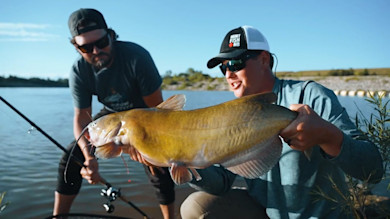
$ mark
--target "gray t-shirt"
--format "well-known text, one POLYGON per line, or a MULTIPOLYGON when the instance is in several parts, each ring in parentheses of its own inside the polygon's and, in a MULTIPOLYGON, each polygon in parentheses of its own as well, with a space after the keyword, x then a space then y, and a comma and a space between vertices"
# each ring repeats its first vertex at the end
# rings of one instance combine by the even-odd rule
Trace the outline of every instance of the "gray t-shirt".
POLYGON ((155 91, 161 86, 162 80, 156 67, 148 51, 142 47, 134 43, 129 42, 115 41, 113 45, 114 61, 110 67, 96 71, 93 66, 88 63, 81 57, 73 64, 70 74, 69 81, 69 85, 73 96, 74 106, 80 109, 90 107, 92 100, 92 95, 97 95, 99 101, 107 108, 114 111, 122 111, 136 108, 147 107, 142 97, 149 95, 155 91))

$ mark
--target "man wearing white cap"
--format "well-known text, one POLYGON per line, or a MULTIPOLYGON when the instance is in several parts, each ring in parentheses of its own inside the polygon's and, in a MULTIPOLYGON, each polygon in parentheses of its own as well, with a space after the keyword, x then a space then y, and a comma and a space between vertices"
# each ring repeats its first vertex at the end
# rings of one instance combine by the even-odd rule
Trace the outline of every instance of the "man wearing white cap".
POLYGON ((329 176, 342 192, 346 194, 345 174, 363 180, 371 182, 379 182, 383 174, 382 158, 374 144, 368 141, 360 140, 360 134, 332 91, 312 81, 299 81, 278 79, 272 72, 273 60, 267 40, 257 29, 249 26, 242 26, 228 32, 221 45, 220 54, 210 60, 206 65, 210 68, 219 66, 235 96, 239 98, 248 95, 267 92, 274 92, 277 96, 276 104, 287 107, 299 113, 297 118, 279 134, 284 140, 281 158, 278 163, 267 173, 256 179, 245 179, 247 186, 247 190, 231 188, 236 175, 230 172, 221 166, 215 166, 198 170, 202 178, 200 181, 193 180, 190 185, 201 191, 191 194, 183 203, 181 207, 181 214, 183 219, 196 218, 343 218, 348 217, 337 202, 327 200, 320 196, 316 196, 315 192, 320 190, 335 200, 342 200, 341 195, 333 188, 329 176), (300 151, 312 151, 308 158, 300 151))

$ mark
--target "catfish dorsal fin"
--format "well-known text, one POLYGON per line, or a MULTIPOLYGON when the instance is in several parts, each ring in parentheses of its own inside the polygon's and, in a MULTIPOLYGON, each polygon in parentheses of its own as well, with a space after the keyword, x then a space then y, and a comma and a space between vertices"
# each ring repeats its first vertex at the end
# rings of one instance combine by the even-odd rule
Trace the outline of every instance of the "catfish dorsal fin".
POLYGON ((178 94, 170 97, 166 100, 155 107, 159 109, 173 110, 177 111, 182 110, 185 104, 186 100, 186 98, 184 94, 178 94))

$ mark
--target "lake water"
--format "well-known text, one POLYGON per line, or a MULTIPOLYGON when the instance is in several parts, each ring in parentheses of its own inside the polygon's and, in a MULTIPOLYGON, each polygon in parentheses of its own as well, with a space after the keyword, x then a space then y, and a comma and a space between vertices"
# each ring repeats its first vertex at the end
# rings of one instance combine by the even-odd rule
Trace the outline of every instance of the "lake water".
MULTIPOLYGON (((11 202, 4 211, 0 213, 0 218, 44 218, 50 216, 52 212, 57 173, 58 162, 63 152, 38 131, 30 129, 31 125, 0 101, 0 193, 6 191, 5 201, 11 202)), ((70 93, 68 88, 0 88, 0 95, 63 146, 66 147, 73 138, 72 129, 73 107, 70 93)), ((129 175, 121 158, 99 161, 101 175, 115 187, 121 188, 121 194, 151 217, 162 218, 154 194, 141 165, 132 161, 125 155, 126 162, 129 167, 129 175)), ((85 180, 79 195, 73 204, 71 212, 76 212, 107 215, 102 205, 107 200, 99 195, 103 185, 89 185, 85 180)), ((185 109, 194 109, 208 106, 234 99, 233 93, 226 91, 163 91, 164 100, 173 94, 184 93, 187 98, 185 109)), ((345 106, 350 116, 355 116, 358 108, 367 115, 373 112, 372 107, 363 98, 355 97, 339 97, 340 102, 345 106)), ((131 207, 120 200, 114 201, 115 212, 111 215, 134 218, 142 218, 142 216, 131 207)), ((192 190, 187 185, 176 187, 177 198, 176 205, 177 213, 181 202, 192 190)), ((99 112, 101 106, 94 98, 93 113, 99 112)))

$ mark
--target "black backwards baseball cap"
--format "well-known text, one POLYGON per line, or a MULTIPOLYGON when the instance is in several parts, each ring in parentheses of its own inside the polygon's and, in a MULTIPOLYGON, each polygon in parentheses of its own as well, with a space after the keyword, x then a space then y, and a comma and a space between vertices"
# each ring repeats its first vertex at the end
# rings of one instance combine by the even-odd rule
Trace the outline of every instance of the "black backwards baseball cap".
POLYGON ((71 14, 68 21, 68 25, 72 36, 73 37, 77 36, 83 33, 98 29, 107 29, 107 25, 103 16, 100 12, 94 9, 79 9, 71 14), (80 24, 82 25, 89 24, 86 26, 81 26, 80 28, 80 24))
POLYGON ((213 68, 224 61, 224 60, 228 60, 235 59, 239 57, 248 51, 255 50, 264 50, 270 52, 270 48, 266 39, 258 30, 250 26, 242 26, 232 30, 228 32, 223 41, 220 49, 220 53, 215 57, 209 60, 207 64, 207 68, 213 68))

